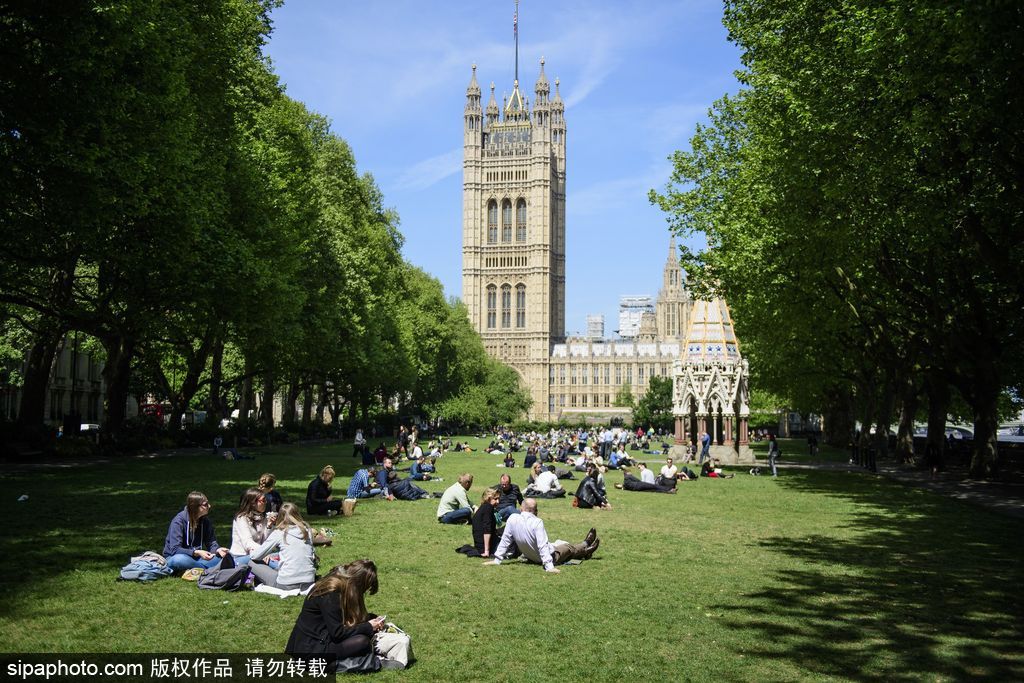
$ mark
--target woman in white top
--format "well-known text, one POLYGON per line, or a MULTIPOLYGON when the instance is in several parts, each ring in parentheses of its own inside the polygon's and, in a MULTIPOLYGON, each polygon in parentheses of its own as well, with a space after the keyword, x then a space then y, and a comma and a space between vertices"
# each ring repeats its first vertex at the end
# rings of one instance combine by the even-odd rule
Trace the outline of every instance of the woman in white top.
POLYGON ((229 551, 237 565, 249 564, 251 554, 256 551, 266 539, 268 534, 268 516, 265 512, 266 506, 265 494, 259 488, 249 488, 241 496, 238 510, 233 520, 232 529, 232 541, 229 551))
POLYGON ((282 590, 305 589, 314 582, 316 569, 314 549, 312 544, 313 532, 300 515, 298 509, 294 504, 285 502, 282 506, 273 529, 262 545, 251 554, 251 570, 260 582, 282 590), (275 551, 280 551, 280 564, 277 570, 266 565, 256 563, 275 551))

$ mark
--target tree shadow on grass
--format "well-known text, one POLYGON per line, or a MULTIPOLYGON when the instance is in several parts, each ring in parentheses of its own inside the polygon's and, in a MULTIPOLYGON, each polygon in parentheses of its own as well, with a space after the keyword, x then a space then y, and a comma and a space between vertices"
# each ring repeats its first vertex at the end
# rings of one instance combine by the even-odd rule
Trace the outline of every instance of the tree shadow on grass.
POLYGON ((1019 521, 1002 518, 926 492, 906 488, 865 475, 836 472, 792 472, 778 483, 801 492, 840 498, 857 506, 849 522, 835 536, 775 537, 760 541, 760 548, 780 555, 780 564, 797 564, 800 569, 771 571, 765 584, 770 586, 718 606, 730 628, 755 630, 753 656, 781 661, 817 675, 864 680, 1024 680, 1024 606, 1020 597, 1024 584, 1019 521))
MULTIPOLYGON (((72 572, 105 572, 113 582, 130 557, 146 550, 162 551, 167 529, 172 517, 183 508, 189 490, 202 490, 213 504, 211 516, 220 545, 231 546, 231 521, 243 490, 255 484, 260 474, 269 470, 277 474, 284 499, 296 503, 304 514, 306 485, 326 463, 333 463, 337 472, 335 495, 344 496, 350 476, 359 467, 357 459, 328 452, 295 452, 247 461, 228 462, 211 456, 125 461, 71 469, 40 470, 5 475, 3 489, 9 493, 0 499, 0 513, 7 522, 8 531, 0 537, 0 591, 10 598, 0 601, 0 615, 17 614, 22 601, 31 601, 35 587, 72 572), (28 501, 16 501, 21 494, 28 494, 28 501)), ((316 527, 326 522, 327 517, 309 517, 308 522, 316 527)))

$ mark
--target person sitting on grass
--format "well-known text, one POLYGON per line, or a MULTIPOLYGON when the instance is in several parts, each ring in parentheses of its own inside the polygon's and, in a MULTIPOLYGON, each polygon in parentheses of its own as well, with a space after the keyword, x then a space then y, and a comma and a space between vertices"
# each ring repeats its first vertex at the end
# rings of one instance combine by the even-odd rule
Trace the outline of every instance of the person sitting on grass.
POLYGON ((504 467, 509 468, 516 468, 516 461, 513 455, 510 453, 505 456, 503 461, 504 467))
POLYGON ((611 506, 606 497, 598 488, 597 483, 599 472, 595 465, 591 465, 587 471, 587 475, 580 484, 575 494, 576 502, 575 507, 588 509, 590 508, 611 509, 611 506))
POLYGON ((727 474, 723 473, 723 472, 718 461, 706 460, 702 466, 700 476, 710 478, 733 478, 735 475, 731 473, 727 474))
POLYGON ((272 530, 262 545, 251 554, 250 569, 259 582, 281 590, 306 590, 315 580, 315 556, 312 542, 314 535, 312 530, 304 521, 300 515, 297 506, 291 503, 284 503, 272 530), (275 569, 259 562, 277 551, 280 555, 279 566, 275 569))
POLYGON ((326 465, 315 479, 311 481, 307 488, 306 509, 308 515, 326 515, 330 516, 337 515, 342 507, 342 501, 334 499, 332 495, 332 483, 336 475, 333 466, 326 465))
POLYGON ((417 500, 431 497, 430 493, 412 483, 412 478, 400 479, 397 471, 392 471, 388 473, 388 488, 394 498, 400 500, 417 500))
POLYGON ((379 487, 375 479, 376 471, 376 466, 356 470, 351 480, 347 492, 347 497, 352 499, 367 498, 378 496, 386 491, 379 487))
POLYGON ((507 474, 503 474, 500 478, 499 484, 496 488, 499 495, 499 501, 496 506, 498 518, 504 523, 512 514, 518 513, 518 505, 522 503, 524 498, 518 486, 511 481, 511 477, 507 474))
POLYGON ((636 477, 629 472, 628 468, 622 468, 623 475, 624 479, 622 484, 615 484, 615 489, 622 489, 630 491, 649 492, 656 492, 672 494, 676 493, 676 489, 672 487, 663 486, 653 483, 648 483, 641 480, 636 477))
POLYGON ((591 529, 582 543, 573 545, 563 541, 550 544, 544 524, 538 515, 537 501, 533 498, 526 498, 523 504, 521 513, 510 517, 497 549, 493 555, 493 559, 483 564, 488 565, 500 565, 502 561, 515 553, 519 553, 530 562, 542 565, 547 572, 559 573, 558 565, 576 559, 582 560, 590 559, 599 546, 600 542, 595 529, 591 529))
POLYGON ((378 487, 381 488, 383 496, 390 501, 394 499, 393 495, 390 491, 388 485, 388 475, 395 470, 391 458, 386 458, 381 467, 376 470, 375 479, 378 487))
POLYGON ((436 480, 443 481, 443 480, 435 476, 436 471, 436 467, 434 463, 436 459, 429 461, 413 461, 410 472, 410 475, 413 480, 420 481, 436 480))
POLYGON ((372 653, 374 635, 385 628, 384 618, 367 613, 364 600, 365 593, 376 594, 378 589, 377 569, 368 558, 332 568, 328 574, 315 583, 303 605, 285 648, 286 654, 300 656, 331 654, 341 660, 372 653))
POLYGON ((616 469, 635 465, 635 461, 629 457, 625 450, 624 446, 620 445, 617 450, 612 451, 608 461, 608 467, 612 469, 616 469))
POLYGON ((438 522, 446 524, 461 524, 468 523, 474 511, 469 502, 466 492, 472 487, 473 475, 469 473, 459 475, 457 482, 451 485, 443 494, 437 509, 437 516, 438 522))
POLYGON ((384 458, 388 456, 388 451, 383 441, 378 444, 378 448, 373 451, 373 463, 378 464, 383 462, 384 458))
MULTIPOLYGON (((566 496, 566 492, 559 481, 554 466, 550 466, 546 469, 542 469, 538 474, 535 469, 535 478, 527 487, 524 495, 540 498, 557 498, 566 496)), ((537 467, 541 467, 538 462, 537 467)))
POLYGON ((250 556, 267 539, 269 518, 266 512, 266 496, 257 488, 249 488, 241 496, 239 507, 233 520, 232 529, 232 542, 229 552, 233 557, 236 565, 249 564, 250 556))
POLYGON ((495 509, 500 497, 496 488, 488 488, 482 493, 480 505, 474 513, 471 519, 473 540, 473 545, 464 545, 456 550, 471 557, 489 557, 496 548, 498 543, 498 536, 495 509))
MULTIPOLYGON (((639 477, 642 482, 650 484, 654 484, 657 483, 653 471, 649 469, 646 462, 639 462, 637 465, 639 473, 639 477)), ((664 486, 670 486, 667 484, 661 484, 664 486)))
POLYGON ((217 566, 222 558, 228 554, 228 548, 223 548, 218 544, 211 521, 208 516, 211 506, 206 496, 199 491, 193 491, 188 494, 185 507, 173 518, 169 526, 163 553, 167 566, 176 574, 195 568, 209 568, 217 566))
POLYGON ((677 483, 677 478, 680 470, 673 464, 673 458, 669 457, 666 460, 666 464, 661 468, 658 483, 664 486, 670 486, 675 487, 677 483))
POLYGON ((281 495, 276 489, 276 475, 271 473, 264 473, 259 478, 257 487, 265 498, 265 508, 267 513, 277 513, 284 502, 281 495))

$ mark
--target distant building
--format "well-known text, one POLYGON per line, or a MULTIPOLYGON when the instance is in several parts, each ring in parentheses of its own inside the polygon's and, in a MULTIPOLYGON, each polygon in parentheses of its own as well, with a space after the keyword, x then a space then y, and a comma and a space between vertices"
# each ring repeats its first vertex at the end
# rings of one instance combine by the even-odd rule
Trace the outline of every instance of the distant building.
POLYGON ((619 307, 618 336, 624 340, 632 340, 639 335, 641 319, 644 313, 653 313, 655 309, 650 296, 621 296, 619 307))
MULTIPOLYGON (((488 353, 517 370, 533 401, 528 417, 546 421, 621 418, 630 421, 630 409, 612 406, 619 391, 627 387, 635 400, 645 395, 652 377, 674 378, 687 340, 694 303, 687 292, 674 239, 670 240, 661 289, 655 301, 649 296, 624 296, 620 303, 619 340, 604 340, 601 316, 588 316, 586 337, 566 338, 565 329, 566 240, 566 121, 557 78, 552 96, 541 58, 532 108, 517 79, 499 109, 492 82, 489 102, 483 108, 475 65, 466 91, 463 150, 463 301, 488 353)), ((687 403, 685 413, 718 421, 732 414, 724 396, 715 395, 713 407, 687 403)), ((680 411, 676 420, 676 438, 693 429, 680 411)), ((725 440, 725 429, 717 429, 716 437, 725 440)))

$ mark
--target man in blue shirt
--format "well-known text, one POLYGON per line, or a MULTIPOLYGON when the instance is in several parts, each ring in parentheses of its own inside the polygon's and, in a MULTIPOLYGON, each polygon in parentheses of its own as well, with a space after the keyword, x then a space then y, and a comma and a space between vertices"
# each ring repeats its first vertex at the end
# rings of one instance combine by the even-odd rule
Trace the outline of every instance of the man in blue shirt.
POLYGON ((357 470, 353 476, 348 489, 347 498, 367 498, 379 495, 383 492, 375 480, 376 467, 371 467, 357 470))

